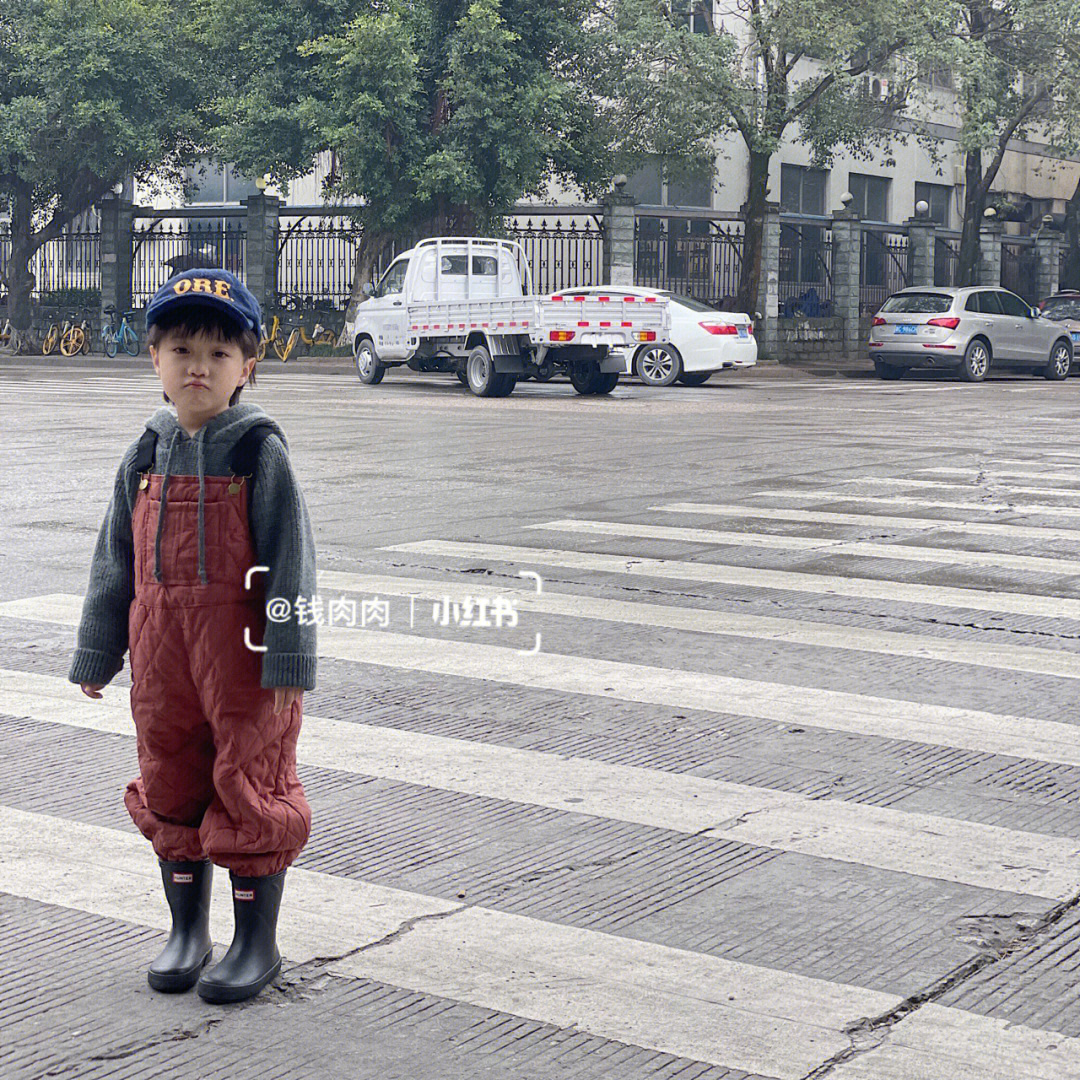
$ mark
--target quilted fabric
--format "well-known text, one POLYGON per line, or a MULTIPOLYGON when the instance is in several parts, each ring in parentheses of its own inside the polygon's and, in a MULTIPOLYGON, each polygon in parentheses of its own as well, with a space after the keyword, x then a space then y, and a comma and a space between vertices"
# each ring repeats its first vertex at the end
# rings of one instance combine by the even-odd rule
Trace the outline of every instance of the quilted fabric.
POLYGON ((195 861, 206 858, 243 876, 269 876, 291 865, 310 833, 310 809, 296 772, 296 743, 301 724, 301 703, 275 716, 272 691, 261 688, 261 655, 244 646, 245 627, 253 644, 263 641, 263 594, 257 574, 250 592, 243 590, 246 571, 255 562, 248 523, 246 482, 230 494, 230 477, 204 477, 204 511, 207 584, 201 584, 198 571, 198 477, 170 475, 161 546, 161 581, 154 580, 154 541, 160 508, 161 477, 155 474, 138 494, 133 514, 136 595, 130 609, 129 634, 132 681, 131 702, 136 728, 140 776, 128 786, 124 801, 138 829, 151 840, 158 856, 168 861, 195 861))

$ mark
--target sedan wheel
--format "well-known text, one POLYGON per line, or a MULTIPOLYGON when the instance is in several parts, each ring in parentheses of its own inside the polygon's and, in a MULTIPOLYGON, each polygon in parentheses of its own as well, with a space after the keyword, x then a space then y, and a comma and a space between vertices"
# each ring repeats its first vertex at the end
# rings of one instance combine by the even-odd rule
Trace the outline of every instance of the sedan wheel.
POLYGON ((636 375, 648 385, 656 387, 670 386, 682 373, 682 361, 677 351, 670 345, 657 344, 645 346, 639 349, 634 359, 634 370, 636 375))
POLYGON ((982 339, 976 339, 970 342, 966 350, 959 370, 960 376, 964 381, 977 382, 985 379, 990 367, 990 355, 988 347, 982 339))
POLYGON ((1072 349, 1064 340, 1059 340, 1054 344, 1048 365, 1044 368, 1042 373, 1046 379, 1056 381, 1064 379, 1068 376, 1072 360, 1072 349))

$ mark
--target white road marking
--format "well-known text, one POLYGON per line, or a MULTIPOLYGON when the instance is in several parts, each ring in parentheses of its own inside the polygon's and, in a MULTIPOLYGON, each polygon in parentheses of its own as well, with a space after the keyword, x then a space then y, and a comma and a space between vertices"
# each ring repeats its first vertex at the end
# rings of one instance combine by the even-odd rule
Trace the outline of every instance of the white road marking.
MULTIPOLYGON (((310 765, 587 814, 857 864, 1061 900, 1080 889, 1080 842, 865 804, 813 799, 786 792, 653 770, 307 716, 299 760, 310 765)), ((82 699, 77 689, 59 678, 13 671, 0 671, 5 712, 37 720, 130 736, 132 728, 124 690, 109 687, 104 703, 82 699)), ((960 716, 961 710, 923 706, 923 712, 945 723, 997 721, 999 740, 1006 731, 1013 743, 1025 739, 1030 752, 1041 749, 1040 734, 1058 735, 1080 760, 1080 729, 1068 725, 1007 717, 960 716)), ((340 649, 330 655, 364 662, 367 650, 340 649)), ((369 632, 342 632, 330 637, 366 636, 369 632)), ((398 646, 399 664, 409 662, 398 646)), ((381 639, 398 635, 372 633, 381 639)), ((906 737, 918 739, 918 729, 906 737)))
POLYGON ((1044 617, 1080 619, 1080 600, 1008 591, 993 591, 899 582, 890 580, 730 566, 716 563, 671 560, 624 554, 609 554, 482 543, 429 540, 389 546, 382 550, 433 556, 515 563, 530 569, 540 566, 556 566, 570 569, 681 581, 696 581, 735 586, 908 603, 1044 617))
POLYGON ((1080 574, 1080 560, 956 548, 942 548, 911 545, 885 540, 879 542, 853 541, 832 537, 810 537, 751 532, 742 532, 566 518, 527 526, 531 529, 591 535, 622 536, 718 545, 733 545, 744 549, 767 548, 814 554, 824 557, 839 556, 878 558, 946 565, 988 567, 1042 573, 1069 575, 1080 574))
MULTIPOLYGON (((1007 513, 1013 515, 1047 515, 1065 517, 1080 517, 1080 507, 1046 504, 936 500, 915 496, 872 496, 831 491, 803 490, 761 490, 750 493, 752 497, 798 499, 806 503, 862 503, 887 507, 906 506, 934 509, 953 509, 986 513, 1007 513)), ((966 531, 970 531, 970 525, 978 522, 955 522, 966 531)), ((1075 535, 1080 537, 1080 529, 1075 535)), ((1062 530, 1069 533, 1073 530, 1062 530)))
MULTIPOLYGON (((950 467, 938 466, 915 469, 915 473, 931 473, 946 476, 970 477, 973 481, 981 475, 990 481, 997 482, 1005 480, 1030 479, 1049 481, 1074 481, 1080 479, 1080 475, 1075 472, 1064 472, 1042 469, 1031 471, 1018 470, 1007 467, 1000 471, 996 468, 999 463, 990 463, 987 469, 971 467, 950 467)), ((1080 493, 1080 488, 1076 488, 1077 493, 1080 493)))
MULTIPOLYGON (((1021 539, 1065 541, 1080 544, 1080 529, 1071 529, 992 522, 974 522, 935 518, 897 516, 765 507, 756 507, 745 505, 677 502, 649 507, 654 511, 752 518, 821 524, 832 524, 881 528, 953 532, 968 535, 991 536, 1009 539, 1021 539)), ((850 501, 860 501, 862 496, 852 496, 850 501)), ((806 495, 810 502, 817 495, 806 495)))
MULTIPOLYGON (((960 490, 967 490, 975 493, 986 490, 986 484, 968 483, 893 477, 867 476, 858 478, 840 479, 834 482, 846 484, 877 484, 889 486, 905 486, 909 487, 960 490)), ((1015 487, 1009 484, 1007 493, 1041 496, 1080 496, 1080 488, 1015 487)))

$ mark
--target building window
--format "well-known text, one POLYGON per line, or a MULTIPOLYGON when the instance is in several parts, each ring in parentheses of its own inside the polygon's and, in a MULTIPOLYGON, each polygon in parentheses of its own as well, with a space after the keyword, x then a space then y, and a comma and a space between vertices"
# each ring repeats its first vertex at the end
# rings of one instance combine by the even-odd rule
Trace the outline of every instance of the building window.
POLYGON ((188 204, 239 204, 249 196, 259 194, 255 182, 243 176, 230 163, 224 166, 208 158, 204 158, 185 169, 185 183, 188 188, 188 204))
POLYGON ((801 166, 785 164, 781 166, 781 212, 785 213, 815 215, 825 215, 825 197, 828 173, 824 170, 813 169, 801 166))
POLYGON ((712 33, 712 18, 711 3, 702 2, 702 0, 672 0, 671 11, 675 25, 688 29, 691 33, 702 34, 712 33))
POLYGON ((888 204, 889 188, 891 181, 887 178, 854 173, 850 173, 848 190, 854 198, 849 208, 856 212, 862 220, 877 222, 888 222, 888 204))
POLYGON ((950 199, 953 189, 949 186, 939 184, 916 182, 914 197, 916 204, 922 201, 928 202, 929 210, 928 217, 941 227, 948 228, 950 219, 949 208, 950 199))
MULTIPOLYGON (((821 225, 782 223, 780 231, 780 255, 779 280, 787 285, 782 291, 784 300, 796 298, 812 289, 821 297, 827 290, 825 228, 821 225)), ((781 168, 781 213, 820 216, 825 214, 826 193, 828 172, 785 163, 781 168)))

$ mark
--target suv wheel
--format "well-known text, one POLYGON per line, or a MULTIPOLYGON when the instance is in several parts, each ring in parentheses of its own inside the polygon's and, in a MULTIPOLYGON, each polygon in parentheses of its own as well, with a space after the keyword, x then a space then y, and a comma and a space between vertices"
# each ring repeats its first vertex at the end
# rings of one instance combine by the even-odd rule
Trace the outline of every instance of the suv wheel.
POLYGON ((978 382, 985 379, 990 367, 990 353, 989 348, 985 341, 977 338, 971 341, 965 351, 959 370, 960 377, 965 381, 978 382))
POLYGON ((1042 373, 1046 379, 1056 381, 1063 380, 1068 376, 1072 360, 1072 350, 1070 345, 1063 340, 1057 340, 1052 348, 1049 362, 1042 373))

